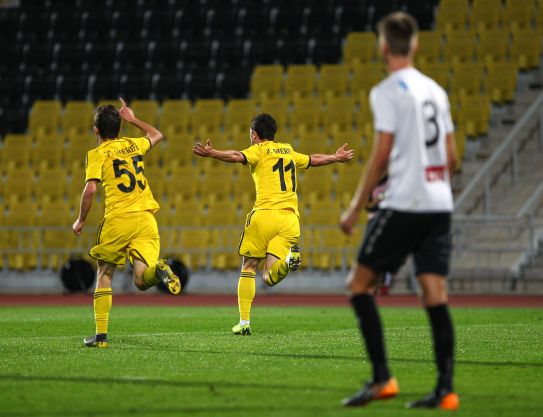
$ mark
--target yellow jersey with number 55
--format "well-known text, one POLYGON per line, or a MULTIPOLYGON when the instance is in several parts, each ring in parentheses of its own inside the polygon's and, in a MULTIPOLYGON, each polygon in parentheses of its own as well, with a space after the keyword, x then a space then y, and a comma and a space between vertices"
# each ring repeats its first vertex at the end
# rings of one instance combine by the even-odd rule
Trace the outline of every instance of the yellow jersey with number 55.
POLYGON ((101 182, 105 192, 105 216, 117 213, 123 213, 143 211, 157 212, 159 205, 154 198, 144 173, 143 157, 151 147, 149 139, 145 137, 137 138, 122 138, 104 141, 96 148, 87 153, 86 166, 86 181, 92 180, 101 182))
POLYGON ((241 152, 245 158, 245 163, 249 165, 256 189, 256 199, 253 210, 270 209, 292 209, 299 217, 298 205, 296 168, 308 169, 311 161, 310 156, 295 152, 290 144, 271 141, 264 141, 253 145, 241 152))

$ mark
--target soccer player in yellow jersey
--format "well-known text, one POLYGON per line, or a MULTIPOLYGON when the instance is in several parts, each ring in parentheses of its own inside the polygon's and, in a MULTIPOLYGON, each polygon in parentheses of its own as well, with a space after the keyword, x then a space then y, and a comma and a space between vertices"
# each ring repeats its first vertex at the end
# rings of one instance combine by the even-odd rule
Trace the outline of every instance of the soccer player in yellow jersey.
POLYGON ((271 115, 263 113, 253 118, 250 130, 250 147, 241 151, 231 150, 221 151, 213 148, 209 139, 206 145, 198 143, 193 148, 194 153, 203 157, 211 157, 225 162, 240 163, 249 165, 256 189, 256 200, 253 208, 247 217, 238 252, 243 258, 241 272, 238 284, 238 298, 240 322, 231 329, 236 335, 250 335, 250 308, 255 295, 255 282, 256 272, 261 261, 265 259, 263 274, 263 282, 269 286, 275 286, 287 276, 288 272, 297 270, 301 262, 298 244, 300 233, 296 173, 297 168, 307 169, 311 166, 322 166, 337 162, 348 162, 353 156, 353 150, 347 150, 346 143, 332 155, 318 154, 307 155, 295 152, 290 144, 275 142, 274 139, 277 128, 276 122, 271 115))
POLYGON ((91 207, 97 184, 101 183, 105 191, 105 214, 99 228, 95 246, 90 251, 90 255, 97 260, 98 269, 96 289, 94 295, 94 309, 96 325, 96 335, 83 340, 87 347, 107 347, 107 330, 112 300, 111 283, 116 265, 124 265, 127 257, 132 264, 135 284, 140 290, 145 290, 162 281, 172 294, 179 294, 182 287, 178 278, 164 261, 159 259, 160 244, 157 224, 153 214, 159 209, 159 205, 155 200, 144 174, 143 156, 163 138, 163 134, 150 125, 136 118, 133 112, 121 98, 122 107, 118 111, 113 105, 101 106, 96 110, 94 121, 94 130, 99 146, 87 153, 86 172, 86 184, 82 194, 79 215, 73 226, 74 234, 80 235, 91 207), (121 118, 146 132, 146 136, 137 138, 118 138, 121 122, 121 118))

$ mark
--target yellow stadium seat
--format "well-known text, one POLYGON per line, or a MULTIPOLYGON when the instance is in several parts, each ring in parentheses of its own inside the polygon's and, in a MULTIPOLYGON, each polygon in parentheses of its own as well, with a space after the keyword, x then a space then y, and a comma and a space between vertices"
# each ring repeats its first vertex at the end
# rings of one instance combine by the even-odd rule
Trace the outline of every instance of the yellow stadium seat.
POLYGON ((67 175, 66 170, 58 166, 52 169, 44 168, 40 170, 34 190, 36 198, 41 202, 46 204, 50 202, 64 199, 67 187, 67 175))
POLYGON ((44 137, 39 141, 38 141, 32 150, 31 157, 34 169, 38 169, 41 167, 54 167, 59 166, 63 158, 64 144, 64 137, 57 135, 44 137))
POLYGON ((321 113, 321 105, 319 100, 315 98, 307 98, 303 99, 298 99, 294 107, 289 115, 289 125, 292 131, 303 125, 309 131, 315 131, 320 127, 321 113))
POLYGON ((514 100, 517 81, 517 68, 515 62, 493 62, 487 69, 487 74, 484 80, 486 93, 490 96, 493 102, 498 103, 510 102, 514 100))
POLYGON ((314 131, 308 131, 302 128, 298 132, 299 143, 294 146, 294 150, 297 152, 309 155, 315 153, 327 153, 329 145, 327 136, 324 132, 314 131))
POLYGON ((192 165, 180 165, 173 162, 170 166, 170 172, 171 174, 169 178, 165 183, 165 193, 171 196, 179 194, 184 196, 187 199, 195 199, 199 190, 200 180, 200 174, 198 168, 192 165))
POLYGON ((385 77, 384 66, 380 63, 368 63, 361 65, 355 65, 353 69, 353 75, 351 80, 350 91, 355 96, 362 93, 369 94, 370 90, 385 77))
POLYGON ((462 168, 463 160, 465 153, 465 144, 466 140, 465 133, 461 130, 457 130, 454 132, 456 145, 457 155, 457 161, 456 172, 461 172, 462 168))
POLYGON ((287 122, 288 112, 288 103, 286 99, 282 98, 275 98, 262 101, 260 111, 264 113, 270 114, 276 121, 279 128, 286 126, 287 122))
POLYGON ((3 171, 8 172, 17 169, 27 169, 30 161, 32 145, 32 139, 30 135, 16 134, 7 134, 4 139, 3 145, 0 149, 1 165, 3 171))
POLYGON ((457 63, 452 67, 456 69, 451 74, 449 84, 449 90, 455 94, 459 95, 461 94, 476 95, 480 93, 483 82, 483 76, 484 76, 482 64, 473 62, 466 62, 464 63, 457 63))
POLYGON ((211 239, 210 232, 206 229, 194 229, 184 229, 180 234, 177 247, 183 261, 190 269, 197 270, 206 267, 207 265, 209 247, 211 243, 211 239))
POLYGON ((211 233, 211 242, 210 246, 211 262, 211 267, 218 270, 235 269, 239 268, 240 262, 240 256, 238 255, 239 237, 239 227, 225 226, 217 228, 214 228, 211 233))
POLYGON ((170 165, 174 160, 176 164, 183 165, 191 164, 195 159, 192 150, 193 146, 197 141, 193 135, 188 134, 177 134, 168 136, 163 142, 160 151, 162 158, 161 158, 164 165, 170 165))
POLYGON ((297 191, 306 203, 313 205, 320 201, 325 201, 331 199, 331 195, 333 187, 333 177, 328 170, 318 169, 311 169, 311 168, 304 172, 303 177, 299 176, 297 191))
POLYGON ((513 33, 511 53, 512 57, 517 63, 519 69, 526 70, 538 68, 540 64, 542 48, 541 45, 541 26, 539 31, 529 30, 519 30, 513 33))
POLYGON ((372 62, 377 58, 377 39, 374 33, 369 31, 367 32, 352 32, 347 35, 344 46, 343 54, 344 62, 349 65, 352 66, 356 64, 372 62))
POLYGON ((233 186, 232 173, 225 170, 223 171, 216 171, 223 174, 222 175, 218 174, 216 176, 213 172, 209 172, 200 180, 199 189, 201 200, 207 203, 222 202, 226 202, 230 195, 233 186))
POLYGON ((501 29, 495 30, 488 30, 480 33, 479 38, 479 44, 477 50, 478 60, 488 63, 494 61, 503 61, 509 55, 509 34, 501 29))
POLYGON ((354 113, 356 109, 355 99, 351 96, 345 96, 343 97, 333 98, 328 103, 322 114, 323 116, 323 124, 325 129, 329 131, 337 130, 348 131, 353 129, 354 113))
POLYGON ((290 100, 294 101, 299 98, 303 98, 312 96, 315 90, 317 71, 315 65, 290 65, 287 69, 287 74, 285 82, 285 93, 290 100))
POLYGON ((503 21, 511 27, 522 28, 528 28, 531 26, 534 15, 534 6, 533 2, 529 1, 507 0, 503 12, 503 21))
POLYGON ((242 130, 247 129, 252 119, 257 113, 255 104, 253 100, 241 99, 231 99, 227 105, 224 123, 226 129, 230 129, 235 126, 238 126, 242 130))
POLYGON ((279 97, 282 89, 283 75, 284 68, 280 65, 259 65, 255 67, 252 75, 250 84, 251 94, 253 98, 259 102, 266 99, 275 98, 279 97))
POLYGON ((443 50, 445 60, 451 64, 459 61, 463 62, 467 62, 472 60, 475 53, 476 38, 473 32, 465 30, 460 31, 451 31, 447 33, 446 40, 443 50))
POLYGON ((421 72, 422 72, 431 78, 435 81, 442 87, 446 90, 448 88, 449 74, 449 65, 445 62, 438 61, 434 62, 429 62, 421 63, 420 68, 421 72))
POLYGON ((364 90, 358 95, 360 104, 357 112, 355 112, 355 122, 359 130, 360 129, 364 129, 367 124, 372 125, 373 121, 373 117, 369 100, 369 96, 364 90))
POLYGON ((62 128, 64 132, 68 132, 71 128, 81 133, 85 133, 91 129, 93 125, 93 117, 95 109, 92 103, 87 101, 68 101, 64 109, 62 116, 62 128))
POLYGON ((36 100, 34 103, 30 111, 29 118, 29 130, 33 135, 50 134, 55 134, 60 125, 61 119, 61 102, 57 100, 36 100))
POLYGON ((457 122, 459 129, 463 130, 467 136, 474 137, 488 133, 488 129, 490 114, 490 101, 488 96, 482 95, 476 96, 461 96, 457 122))
MULTIPOLYGON (((324 228, 314 228, 312 236, 312 265, 314 268, 323 270, 338 269, 344 266, 344 258, 343 253, 345 249, 344 243, 345 237, 339 229, 338 227, 326 227, 324 228)), ((351 262, 350 258, 347 262, 351 262)))
MULTIPOLYGON (((137 117, 142 120, 153 126, 158 126, 158 103, 154 100, 133 100, 129 105, 132 109, 137 117)), ((123 132, 124 136, 129 137, 140 137, 145 134, 142 130, 131 124, 123 122, 123 132)))
POLYGON ((194 109, 190 116, 192 133, 193 132, 200 134, 204 136, 207 134, 215 132, 221 128, 222 124, 224 108, 224 102, 220 99, 200 99, 195 102, 194 109))
POLYGON ((37 224, 45 229, 42 232, 40 244, 44 252, 41 262, 42 267, 58 269, 67 258, 69 253, 65 253, 64 249, 74 249, 77 245, 76 238, 71 229, 72 224, 74 217, 72 214, 68 203, 59 200, 48 204, 42 207, 41 214, 37 219, 37 224))
POLYGON ((348 89, 349 73, 348 69, 345 65, 339 64, 325 64, 320 67, 317 86, 319 94, 327 99, 331 97, 344 96, 348 89))
POLYGON ((237 225, 237 208, 234 202, 228 201, 217 202, 209 205, 208 204, 207 213, 203 218, 203 224, 206 226, 216 227, 232 225, 237 225))
POLYGON ((440 3, 436 17, 436 27, 441 33, 453 30, 464 30, 468 21, 469 9, 467 2, 462 1, 457 4, 452 4, 452 2, 444 2, 440 3))
POLYGON ((472 5, 470 16, 470 21, 471 27, 476 29, 479 33, 487 29, 497 29, 500 25, 502 13, 502 5, 501 0, 475 0, 472 5))
POLYGON ((14 171, 9 172, 6 179, 4 187, 4 195, 11 199, 13 198, 20 201, 25 201, 31 198, 34 187, 34 176, 32 171, 27 169, 28 170, 14 171))
POLYGON ((423 58, 425 62, 436 62, 440 60, 441 54, 441 34, 437 31, 420 31, 418 34, 418 48, 416 56, 418 59, 423 58))
POLYGON ((159 129, 167 136, 174 134, 178 134, 186 132, 188 129, 192 105, 189 100, 164 100, 159 117, 159 129))
POLYGON ((242 200, 254 202, 255 196, 255 187, 254 182, 250 173, 248 167, 246 171, 241 171, 235 178, 233 185, 233 195, 236 200, 242 200))
POLYGON ((36 225, 37 206, 31 201, 17 202, 11 201, 9 205, 9 210, 4 219, 4 223, 7 227, 16 228, 6 232, 5 237, 6 247, 11 251, 8 255, 8 268, 18 270, 26 270, 35 268, 37 264, 37 260, 34 242, 37 240, 37 230, 32 227, 36 225))
POLYGON ((304 215, 306 224, 317 225, 337 225, 339 217, 341 212, 339 202, 334 200, 326 199, 316 201, 308 210, 306 210, 304 215))

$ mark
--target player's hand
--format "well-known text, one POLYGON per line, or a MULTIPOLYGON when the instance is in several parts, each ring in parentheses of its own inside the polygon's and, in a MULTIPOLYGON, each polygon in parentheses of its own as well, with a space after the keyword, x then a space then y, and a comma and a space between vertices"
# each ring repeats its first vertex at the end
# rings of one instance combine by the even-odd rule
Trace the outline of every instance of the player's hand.
POLYGON ((358 220, 359 215, 358 211, 350 208, 343 212, 340 218, 340 227, 344 234, 348 235, 352 235, 355 226, 358 220))
POLYGON ((85 221, 80 221, 79 217, 74 223, 72 227, 72 229, 75 235, 79 236, 81 233, 84 226, 85 221))
POLYGON ((123 98, 119 98, 120 101, 122 105, 120 109, 119 108, 119 113, 122 119, 129 123, 133 122, 136 118, 132 109, 126 105, 126 104, 123 98))
POLYGON ((207 139, 205 146, 198 142, 193 147, 193 152, 198 155, 203 157, 207 157, 211 156, 214 149, 213 148, 210 139, 207 139))
POLYGON ((346 143, 340 147, 336 152, 335 155, 337 156, 338 160, 338 161, 342 163, 347 162, 353 158, 354 154, 354 150, 350 149, 347 149, 348 145, 348 143, 346 143))

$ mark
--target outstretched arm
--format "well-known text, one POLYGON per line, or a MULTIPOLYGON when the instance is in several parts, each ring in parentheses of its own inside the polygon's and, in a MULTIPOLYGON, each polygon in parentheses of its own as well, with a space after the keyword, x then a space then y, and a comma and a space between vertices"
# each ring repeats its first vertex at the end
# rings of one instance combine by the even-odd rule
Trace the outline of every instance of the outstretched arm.
POLYGON ((146 132, 146 136, 149 140, 152 148, 154 146, 158 143, 163 139, 163 134, 158 130, 149 124, 135 117, 133 110, 127 106, 124 100, 121 97, 120 99, 122 106, 119 111, 121 118, 127 122, 133 125, 146 132))
POLYGON ((323 166, 337 162, 342 163, 346 162, 352 159, 354 155, 354 151, 352 149, 350 150, 347 149, 348 144, 346 143, 338 149, 335 154, 310 154, 311 161, 310 165, 314 167, 323 166))
POLYGON ((72 227, 74 233, 79 236, 80 235, 93 202, 93 198, 97 188, 97 182, 92 180, 88 180, 86 184, 81 197, 80 208, 79 216, 74 223, 72 227))
POLYGON ((232 150, 226 150, 222 151, 214 149, 211 144, 211 140, 209 138, 204 146, 200 143, 196 143, 193 147, 193 152, 197 155, 203 157, 211 157, 225 162, 236 163, 244 163, 245 159, 244 155, 240 151, 232 150))
POLYGON ((394 134, 388 133, 380 132, 378 138, 375 142, 367 169, 360 179, 357 189, 352 199, 349 207, 342 215, 340 221, 341 228, 346 235, 352 234, 353 229, 356 224, 360 210, 366 205, 370 194, 387 171, 389 158, 392 149, 394 138, 394 134))

